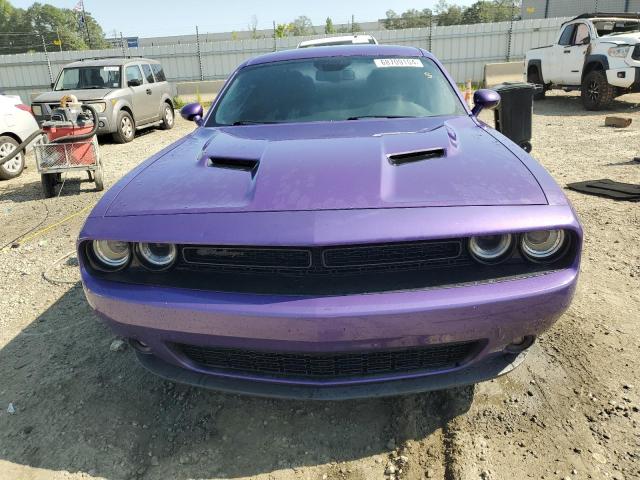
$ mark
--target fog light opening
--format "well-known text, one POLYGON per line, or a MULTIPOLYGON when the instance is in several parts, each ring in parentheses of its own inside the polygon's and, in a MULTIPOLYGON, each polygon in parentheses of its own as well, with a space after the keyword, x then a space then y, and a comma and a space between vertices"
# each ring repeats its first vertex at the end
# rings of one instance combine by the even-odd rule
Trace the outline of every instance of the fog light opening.
POLYGON ((514 339, 513 342, 505 347, 505 351, 509 353, 520 353, 532 346, 535 340, 535 336, 525 336, 514 339))
POLYGON ((151 347, 150 347, 145 343, 141 341, 136 339, 130 338, 129 341, 130 346, 137 351, 141 353, 147 354, 151 353, 151 347))

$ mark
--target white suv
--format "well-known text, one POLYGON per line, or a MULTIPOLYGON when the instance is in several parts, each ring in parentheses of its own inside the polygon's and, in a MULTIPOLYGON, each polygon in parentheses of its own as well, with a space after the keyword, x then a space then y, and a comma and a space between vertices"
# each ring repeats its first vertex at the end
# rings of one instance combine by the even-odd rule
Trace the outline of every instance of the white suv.
POLYGON ((598 110, 606 108, 615 97, 628 93, 640 91, 640 15, 598 13, 581 15, 561 26, 555 45, 531 49, 526 56, 525 63, 526 69, 525 74, 529 82, 542 86, 536 95, 537 99, 543 98, 546 91, 553 88, 560 88, 567 91, 580 89, 584 107, 589 110, 598 110))

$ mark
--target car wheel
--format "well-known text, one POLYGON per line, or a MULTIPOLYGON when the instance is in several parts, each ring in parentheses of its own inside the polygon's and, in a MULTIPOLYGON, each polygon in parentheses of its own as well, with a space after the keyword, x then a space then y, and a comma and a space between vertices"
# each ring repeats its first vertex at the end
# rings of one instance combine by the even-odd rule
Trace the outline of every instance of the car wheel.
POLYGON ((173 108, 169 103, 165 103, 163 110, 162 122, 160 126, 162 130, 168 130, 172 129, 175 123, 175 113, 173 108))
POLYGON ((581 92, 582 101, 584 106, 587 110, 599 110, 606 109, 612 102, 615 97, 615 88, 608 83, 605 72, 601 70, 595 70, 587 74, 583 81, 581 92))
MULTIPOLYGON (((0 166, 0 180, 6 180, 11 179, 19 176, 25 168, 25 159, 24 152, 21 152, 12 159, 0 166)), ((11 137, 5 136, 0 136, 0 160, 7 156, 17 148, 19 144, 16 140, 11 137)))
POLYGON ((134 121, 132 117, 127 111, 122 110, 118 113, 117 122, 117 131, 113 134, 113 138, 115 142, 120 143, 126 143, 130 142, 134 139, 135 135, 135 125, 134 121))
POLYGON ((546 90, 545 86, 542 82, 540 75, 537 69, 533 69, 528 72, 527 79, 528 83, 536 85, 536 89, 533 96, 534 100, 542 100, 545 98, 546 90))

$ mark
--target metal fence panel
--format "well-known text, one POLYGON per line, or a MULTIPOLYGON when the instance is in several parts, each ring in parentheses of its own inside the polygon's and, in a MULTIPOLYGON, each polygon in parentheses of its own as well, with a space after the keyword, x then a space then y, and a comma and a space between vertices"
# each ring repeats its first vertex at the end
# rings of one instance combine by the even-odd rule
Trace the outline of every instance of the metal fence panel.
MULTIPOLYGON (((511 61, 522 59, 529 48, 551 44, 555 39, 559 25, 567 18, 548 18, 509 22, 439 27, 396 30, 385 30, 370 32, 383 44, 408 45, 431 50, 445 65, 457 82, 462 83, 468 80, 478 83, 482 81, 485 63, 506 62, 508 50, 511 61), (511 27, 511 48, 508 47, 511 27)), ((199 49, 197 43, 181 43, 143 46, 123 49, 127 55, 151 58, 162 62, 167 77, 171 82, 200 80, 201 76, 206 80, 224 79, 242 62, 255 56, 274 51, 295 48, 300 41, 324 37, 324 34, 304 37, 270 38, 200 42, 199 49)), ((44 53, 25 54, 0 56, 0 91, 21 95, 24 101, 29 101, 31 94, 48 90, 50 83, 46 57, 44 53)), ((65 64, 84 58, 122 56, 122 47, 106 50, 50 52, 48 55, 54 79, 65 64)))

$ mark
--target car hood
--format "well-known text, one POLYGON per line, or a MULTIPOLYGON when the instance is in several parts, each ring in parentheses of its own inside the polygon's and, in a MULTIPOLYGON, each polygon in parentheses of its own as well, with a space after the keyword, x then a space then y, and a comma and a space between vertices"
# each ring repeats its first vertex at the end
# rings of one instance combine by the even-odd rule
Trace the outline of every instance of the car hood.
POLYGON ((640 43, 640 32, 627 32, 623 33, 613 34, 602 36, 600 40, 604 40, 608 42, 612 42, 617 44, 624 45, 628 44, 633 45, 640 43))
POLYGON ((53 91, 40 94, 33 101, 33 103, 45 103, 58 102, 64 95, 73 95, 77 97, 79 101, 83 101, 98 100, 102 99, 114 89, 87 89, 85 90, 71 90, 53 91))
POLYGON ((121 189, 106 211, 107 216, 185 213, 362 209, 435 206, 520 205, 546 204, 546 198, 536 179, 519 159, 492 135, 468 117, 409 120, 364 120, 348 122, 230 127, 213 129, 199 128, 184 142, 144 168, 121 189), (394 165, 388 156, 426 150, 428 159, 411 158, 394 165))

